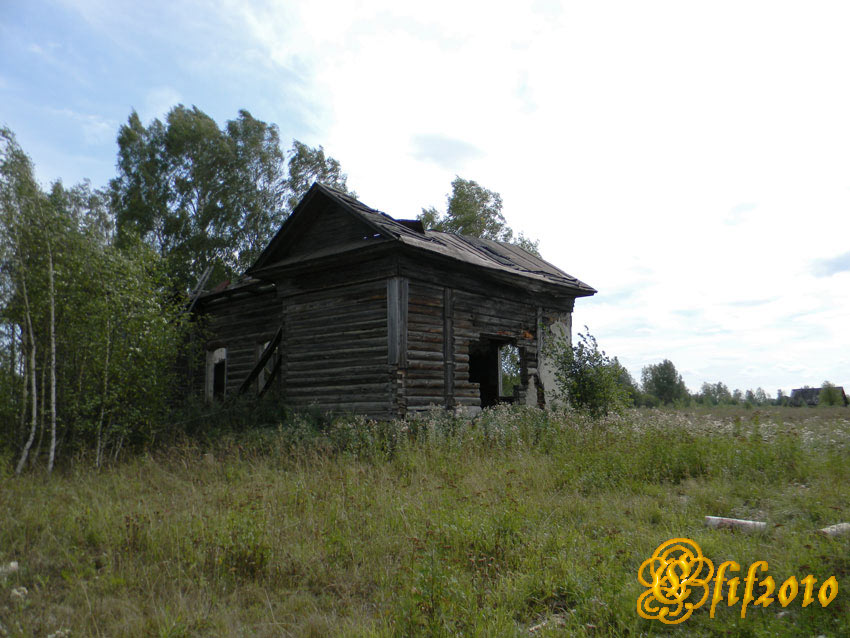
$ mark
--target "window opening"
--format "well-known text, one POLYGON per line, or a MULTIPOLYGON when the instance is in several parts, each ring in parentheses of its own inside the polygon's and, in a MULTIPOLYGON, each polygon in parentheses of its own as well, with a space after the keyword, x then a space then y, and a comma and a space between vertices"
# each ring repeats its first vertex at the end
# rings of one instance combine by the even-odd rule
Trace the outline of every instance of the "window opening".
POLYGON ((522 357, 519 349, 514 343, 501 339, 494 339, 482 336, 478 341, 470 344, 469 357, 469 381, 479 384, 481 407, 488 407, 501 403, 510 403, 514 401, 514 389, 522 384, 522 357))
POLYGON ((500 346, 499 351, 500 373, 499 377, 500 381, 499 396, 504 400, 508 398, 513 399, 514 395, 514 389, 521 384, 521 364, 520 349, 514 344, 508 343, 500 346))
POLYGON ((227 349, 222 347, 207 351, 206 382, 206 396, 207 400, 219 399, 224 397, 226 389, 226 369, 227 349))

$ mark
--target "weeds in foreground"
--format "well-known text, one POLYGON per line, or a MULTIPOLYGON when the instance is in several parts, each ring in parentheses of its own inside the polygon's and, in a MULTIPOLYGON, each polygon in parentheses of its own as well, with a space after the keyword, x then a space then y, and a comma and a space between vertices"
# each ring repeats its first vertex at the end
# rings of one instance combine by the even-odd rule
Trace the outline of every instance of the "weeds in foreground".
POLYGON ((847 635, 850 630, 850 541, 816 536, 813 529, 850 518, 849 422, 842 412, 800 415, 792 409, 743 413, 637 411, 596 421, 568 413, 498 408, 469 421, 439 411, 408 422, 379 424, 360 419, 323 421, 308 416, 271 427, 222 436, 203 444, 193 441, 93 472, 84 461, 49 479, 36 475, 4 480, 0 496, 0 566, 16 561, 20 568, 0 574, 0 635, 143 636, 267 635, 422 636, 477 635, 522 636, 615 636, 670 635, 671 629, 636 616, 637 569, 660 543, 674 536, 692 537, 715 562, 767 560, 777 583, 791 575, 837 576, 840 592, 830 606, 753 608, 743 620, 735 609, 719 608, 716 619, 697 613, 678 631, 693 635, 847 635), (708 514, 768 521, 768 533, 745 535, 703 528, 702 517, 708 514))

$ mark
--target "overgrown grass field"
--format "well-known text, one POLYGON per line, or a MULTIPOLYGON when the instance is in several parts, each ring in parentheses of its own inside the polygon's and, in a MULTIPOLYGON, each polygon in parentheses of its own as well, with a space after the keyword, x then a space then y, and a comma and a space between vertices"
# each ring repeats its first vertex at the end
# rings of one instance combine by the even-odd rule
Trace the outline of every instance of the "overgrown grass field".
POLYGON ((96 473, 84 457, 54 476, 32 474, 13 479, 7 466, 0 488, 0 567, 17 560, 20 569, 0 577, 0 636, 553 636, 850 636, 850 538, 824 538, 814 530, 850 518, 850 412, 843 409, 792 409, 634 412, 595 421, 576 414, 497 408, 470 422, 436 412, 416 421, 377 425, 357 419, 324 424, 303 419, 202 444, 189 442, 122 462, 96 473), (716 565, 731 558, 746 568, 755 560, 766 560, 778 586, 789 576, 837 577, 839 593, 825 609, 817 601, 802 609, 801 594, 784 609, 777 601, 765 608, 718 605, 715 619, 709 618, 707 603, 682 625, 669 626, 637 616, 638 568, 662 542, 674 537, 691 537, 716 565), (705 528, 704 515, 764 520, 768 531, 752 534, 705 528))

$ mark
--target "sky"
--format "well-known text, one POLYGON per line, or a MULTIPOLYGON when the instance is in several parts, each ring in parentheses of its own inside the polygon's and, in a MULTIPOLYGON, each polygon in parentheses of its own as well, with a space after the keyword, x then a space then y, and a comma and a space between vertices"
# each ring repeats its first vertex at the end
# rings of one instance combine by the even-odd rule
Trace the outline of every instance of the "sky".
POLYGON ((705 382, 723 381, 732 389, 764 388, 767 393, 830 381, 850 387, 850 84, 850 5, 845 2, 726 1, 521 2, 277 1, 233 0, 123 2, 115 0, 0 0, 0 124, 12 128, 45 185, 59 178, 68 186, 85 179, 100 187, 115 175, 116 134, 134 108, 146 124, 179 103, 196 106, 223 124, 245 108, 257 119, 277 124, 286 148, 294 137, 339 159, 361 201, 401 219, 415 217, 423 207, 443 207, 456 174, 502 194, 508 225, 538 241, 543 258, 599 290, 595 297, 576 300, 573 332, 588 330, 639 379, 643 367, 669 358, 694 392, 705 382))

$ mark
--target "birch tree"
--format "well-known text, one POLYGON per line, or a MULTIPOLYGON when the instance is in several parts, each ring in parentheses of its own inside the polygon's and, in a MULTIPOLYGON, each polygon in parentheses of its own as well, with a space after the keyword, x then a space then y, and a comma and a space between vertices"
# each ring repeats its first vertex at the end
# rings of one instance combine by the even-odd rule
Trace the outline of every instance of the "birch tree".
POLYGON ((20 333, 18 349, 11 340, 0 341, 0 360, 20 358, 20 364, 12 363, 2 381, 18 415, 1 426, 19 430, 0 438, 0 446, 15 453, 17 473, 39 465, 51 472, 64 453, 92 450, 95 465, 100 466, 110 451, 113 458, 127 445, 145 444, 156 438, 167 423, 168 408, 174 396, 175 363, 183 336, 182 308, 172 295, 162 258, 146 245, 131 241, 121 249, 115 243, 105 195, 84 184, 67 190, 57 181, 46 194, 34 179, 32 164, 7 130, 1 130, 0 154, 0 320, 13 336, 20 333), (43 460, 41 438, 47 440, 43 460))

